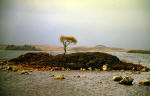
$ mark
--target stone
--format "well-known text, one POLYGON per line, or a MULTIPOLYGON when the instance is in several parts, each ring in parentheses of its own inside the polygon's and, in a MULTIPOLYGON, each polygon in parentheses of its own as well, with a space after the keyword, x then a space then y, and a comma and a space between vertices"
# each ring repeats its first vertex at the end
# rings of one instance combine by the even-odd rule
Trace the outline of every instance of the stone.
POLYGON ((132 83, 134 79, 129 76, 126 77, 124 77, 120 82, 119 80, 119 84, 130 85, 132 85, 132 83))
POLYGON ((80 68, 80 71, 84 70, 82 69, 84 68, 80 68))
POLYGON ((139 82, 139 84, 144 85, 150 86, 150 78, 146 79, 145 79, 139 82))
POLYGON ((81 77, 79 76, 78 74, 77 76, 73 76, 79 78, 81 77))
POLYGON ((101 70, 97 68, 93 69, 96 71, 100 71, 101 70))
POLYGON ((108 66, 107 65, 103 65, 102 69, 104 70, 102 71, 108 71, 108 66))
POLYGON ((86 69, 84 68, 80 68, 80 71, 86 71, 86 69))
POLYGON ((22 71, 18 74, 22 75, 25 74, 23 75, 28 75, 30 74, 26 71, 24 70, 22 71))
POLYGON ((80 76, 83 78, 87 78, 87 76, 85 75, 80 76))
POLYGON ((97 84, 102 84, 102 81, 98 81, 97 84))
POLYGON ((64 76, 64 74, 60 74, 62 75, 55 76, 54 79, 65 79, 64 76))
POLYGON ((12 67, 8 66, 7 68, 6 66, 6 70, 12 70, 12 67))
POLYGON ((85 67, 84 69, 83 67, 82 71, 86 71, 85 67))
POLYGON ((142 72, 138 71, 132 71, 133 74, 140 74, 142 72))
POLYGON ((55 77, 53 76, 55 75, 51 74, 47 77, 55 77))
POLYGON ((92 71, 92 67, 89 67, 88 70, 91 71, 92 71))
POLYGON ((116 76, 118 75, 114 76, 113 77, 114 82, 115 81, 119 81, 123 79, 121 76, 116 76))
POLYGON ((142 68, 141 71, 144 72, 148 72, 148 69, 146 68, 142 68))

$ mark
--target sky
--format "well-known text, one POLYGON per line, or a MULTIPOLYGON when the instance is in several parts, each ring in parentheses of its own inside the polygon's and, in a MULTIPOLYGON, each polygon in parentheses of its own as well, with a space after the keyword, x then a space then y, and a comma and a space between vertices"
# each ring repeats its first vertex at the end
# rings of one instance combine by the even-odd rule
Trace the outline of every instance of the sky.
POLYGON ((73 36, 77 38, 78 42, 75 46, 89 46, 104 45, 112 47, 124 48, 133 49, 141 49, 150 50, 150 0, 0 0, 0 44, 14 44, 21 45, 26 44, 43 45, 58 46, 62 46, 59 39, 61 35, 69 36, 73 36))

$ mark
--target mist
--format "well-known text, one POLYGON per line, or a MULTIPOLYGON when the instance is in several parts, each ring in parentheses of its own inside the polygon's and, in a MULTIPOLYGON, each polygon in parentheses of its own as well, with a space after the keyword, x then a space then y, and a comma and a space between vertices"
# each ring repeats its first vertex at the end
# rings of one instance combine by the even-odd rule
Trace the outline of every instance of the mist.
POLYGON ((25 44, 44 45, 57 46, 61 46, 59 39, 61 35, 69 36, 73 36, 77 38, 78 42, 76 46, 89 46, 104 45, 114 47, 134 49, 143 49, 150 50, 150 43, 149 45, 150 37, 150 18, 149 20, 150 14, 150 0, 81 0, 23 0, 1 0, 0 3, 0 44, 12 44, 21 45, 25 44))

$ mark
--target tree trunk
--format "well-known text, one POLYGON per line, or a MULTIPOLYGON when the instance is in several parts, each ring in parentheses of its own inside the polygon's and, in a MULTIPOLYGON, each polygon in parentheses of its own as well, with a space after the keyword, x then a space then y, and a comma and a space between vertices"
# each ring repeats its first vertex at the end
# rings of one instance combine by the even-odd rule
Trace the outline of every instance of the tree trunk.
POLYGON ((66 46, 64 46, 64 56, 66 53, 66 46))

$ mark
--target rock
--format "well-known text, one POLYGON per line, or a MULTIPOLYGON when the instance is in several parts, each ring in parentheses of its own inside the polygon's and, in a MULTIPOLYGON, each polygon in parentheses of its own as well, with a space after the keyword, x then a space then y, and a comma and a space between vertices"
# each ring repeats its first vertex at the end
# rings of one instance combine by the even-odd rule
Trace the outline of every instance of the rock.
POLYGON ((79 78, 80 78, 79 74, 78 76, 73 76, 79 78))
POLYGON ((81 71, 84 69, 80 68, 80 72, 81 71))
POLYGON ((26 74, 24 75, 29 75, 28 71, 23 70, 23 72, 22 70, 19 74, 21 75, 26 74))
POLYGON ((92 67, 89 67, 88 70, 91 71, 92 71, 92 67))
POLYGON ((118 83, 121 84, 128 85, 132 85, 133 80, 134 79, 129 76, 125 77, 118 83))
POLYGON ((84 68, 80 68, 80 71, 86 71, 86 69, 84 68))
POLYGON ((56 76, 55 75, 54 79, 65 79, 64 76, 64 74, 56 76))
POLYGON ((85 67, 84 69, 83 67, 82 71, 86 71, 85 67))
POLYGON ((12 67, 8 66, 7 68, 6 66, 6 70, 12 70, 12 67))
POLYGON ((101 70, 97 68, 93 69, 96 71, 100 71, 101 70))
POLYGON ((148 68, 142 68, 141 71, 144 72, 148 72, 148 68))
POLYGON ((87 78, 87 76, 86 75, 82 75, 82 78, 87 78))
POLYGON ((146 79, 145 79, 139 82, 139 84, 144 85, 150 86, 150 78, 146 79))
POLYGON ((126 71, 122 69, 121 71, 120 69, 120 72, 124 72, 126 71))
POLYGON ((108 71, 108 65, 106 64, 107 65, 103 65, 102 69, 104 70, 102 71, 108 71))
POLYGON ((119 81, 123 79, 121 76, 113 76, 113 80, 115 81, 119 81))
POLYGON ((15 72, 18 71, 18 69, 14 69, 14 68, 11 70, 15 72))
POLYGON ((102 84, 102 81, 98 81, 97 84, 102 84))
POLYGON ((51 74, 47 77, 55 77, 53 76, 55 75, 51 74))
POLYGON ((70 71, 72 69, 68 68, 67 67, 66 71, 70 71))
POLYGON ((133 74, 140 74, 142 72, 138 71, 132 71, 133 74))

